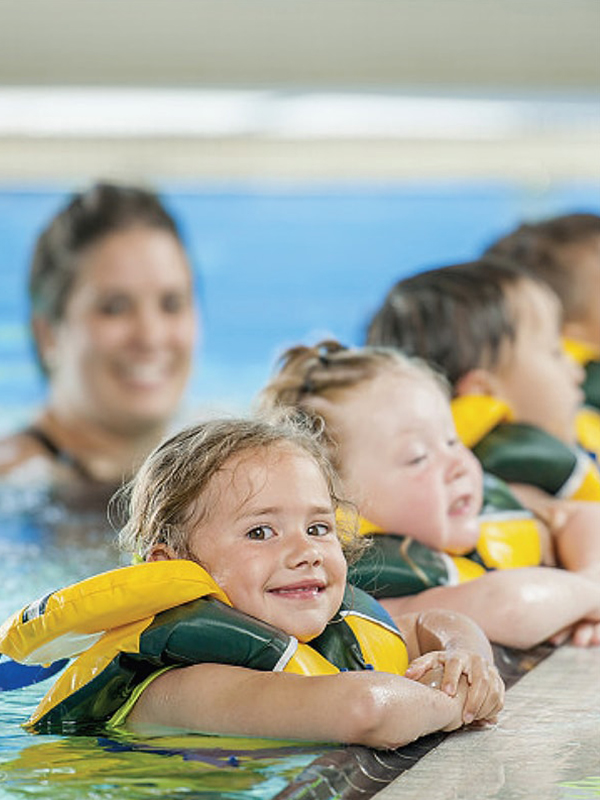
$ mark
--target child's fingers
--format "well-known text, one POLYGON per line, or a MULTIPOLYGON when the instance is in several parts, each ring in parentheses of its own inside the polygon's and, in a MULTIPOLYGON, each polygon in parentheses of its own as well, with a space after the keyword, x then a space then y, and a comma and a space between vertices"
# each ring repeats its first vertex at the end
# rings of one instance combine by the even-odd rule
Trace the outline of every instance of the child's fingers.
POLYGON ((504 685, 495 667, 482 660, 474 663, 472 680, 463 710, 463 719, 466 725, 477 719, 488 720, 495 717, 503 706, 504 692, 504 685))
POLYGON ((590 644, 594 646, 600 646, 600 623, 593 623, 593 635, 590 644))
POLYGON ((482 706, 480 710, 481 717, 489 722, 495 722, 498 714, 502 709, 504 705, 505 687, 504 683, 497 672, 494 670, 495 674, 491 676, 490 688, 482 706))
POLYGON ((595 640, 597 635, 596 624, 589 622, 580 622, 573 628, 572 644, 578 647, 588 647, 597 643, 595 640))
POLYGON ((480 680, 470 687, 464 704, 462 717, 464 724, 470 724, 476 719, 481 718, 481 711, 487 692, 487 688, 480 680))
POLYGON ((440 664, 440 654, 437 652, 431 652, 415 659, 408 667, 404 676, 412 680, 419 680, 424 674, 440 664))
POLYGON ((569 627, 562 630, 553 635, 548 641, 551 644, 558 647, 568 641, 574 631, 573 627, 569 626, 569 627))
POLYGON ((447 694, 451 696, 455 696, 457 692, 459 680, 464 673, 468 682, 470 682, 471 676, 470 668, 469 670, 461 658, 449 658, 444 665, 444 671, 441 689, 447 694))

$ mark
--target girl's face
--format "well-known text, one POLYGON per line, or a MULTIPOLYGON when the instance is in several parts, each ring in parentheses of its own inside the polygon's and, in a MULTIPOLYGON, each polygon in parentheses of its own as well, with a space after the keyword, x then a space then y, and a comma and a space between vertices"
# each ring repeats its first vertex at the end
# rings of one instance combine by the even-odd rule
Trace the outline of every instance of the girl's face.
POLYGON ((516 342, 508 347, 499 367, 492 372, 492 391, 495 396, 503 400, 511 407, 516 421, 537 426, 569 444, 575 443, 575 418, 583 398, 580 387, 583 377, 583 370, 564 351, 561 339, 561 319, 559 301, 550 291, 524 279, 516 289, 514 300, 519 321, 516 342))
POLYGON ((192 525, 188 546, 195 559, 208 571, 229 597, 234 607, 280 629, 302 641, 308 641, 320 634, 341 605, 346 583, 346 561, 336 533, 334 510, 326 481, 318 465, 308 454, 294 446, 283 444, 249 452, 233 458, 212 478, 202 502, 210 510, 208 516, 192 525))
POLYGON ((475 546, 479 533, 478 515, 482 501, 482 472, 478 461, 457 437, 448 399, 432 379, 415 371, 408 373, 390 369, 346 392, 328 413, 339 448, 338 455, 346 496, 356 504, 361 515, 385 531, 409 536, 435 549, 456 553, 467 552, 475 546))
POLYGON ((167 422, 178 405, 188 378, 195 336, 195 321, 190 270, 184 253, 178 241, 167 231, 138 227, 108 235, 81 255, 80 269, 62 320, 52 328, 45 327, 41 345, 50 370, 52 404, 62 414, 82 418, 117 432, 133 433, 167 422))

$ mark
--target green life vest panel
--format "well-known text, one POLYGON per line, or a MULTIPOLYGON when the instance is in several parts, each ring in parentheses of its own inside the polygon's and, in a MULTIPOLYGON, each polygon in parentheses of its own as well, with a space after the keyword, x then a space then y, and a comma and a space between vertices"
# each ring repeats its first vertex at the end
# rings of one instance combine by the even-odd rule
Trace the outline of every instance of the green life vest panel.
POLYGON ((585 404, 594 408, 600 411, 600 360, 590 361, 584 365, 585 377, 582 387, 585 398, 585 404))
POLYGON ((534 485, 551 495, 571 499, 600 501, 600 475, 596 466, 590 457, 578 448, 572 448, 536 427, 521 423, 501 423, 472 448, 485 470, 510 483, 524 483, 534 485))

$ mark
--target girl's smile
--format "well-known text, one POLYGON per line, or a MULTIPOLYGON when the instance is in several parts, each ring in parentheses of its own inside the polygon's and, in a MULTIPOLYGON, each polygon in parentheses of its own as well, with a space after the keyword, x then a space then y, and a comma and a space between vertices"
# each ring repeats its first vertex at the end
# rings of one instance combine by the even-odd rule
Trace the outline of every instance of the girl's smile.
MULTIPOLYGON (((327 484, 319 467, 310 456, 295 447, 285 444, 258 451, 249 451, 234 457, 211 479, 201 504, 210 510, 200 521, 191 521, 188 543, 189 555, 206 569, 226 593, 236 608, 269 623, 302 641, 308 641, 320 634, 341 605, 346 583, 346 563, 336 531, 334 511, 327 484)), ((161 558, 160 545, 153 557, 161 558)))

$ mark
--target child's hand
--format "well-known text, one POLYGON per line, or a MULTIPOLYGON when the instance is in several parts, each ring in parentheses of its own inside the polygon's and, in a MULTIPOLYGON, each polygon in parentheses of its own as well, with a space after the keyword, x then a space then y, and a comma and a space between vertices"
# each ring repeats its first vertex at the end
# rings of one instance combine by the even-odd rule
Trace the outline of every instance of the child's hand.
POLYGON ((432 651, 412 661, 404 676, 439 689, 454 698, 459 690, 459 683, 464 676, 466 684, 466 693, 462 713, 463 724, 469 724, 476 720, 495 722, 498 712, 502 709, 504 698, 504 685, 495 666, 481 656, 462 650, 453 649, 445 651, 432 651))
POLYGON ((549 642, 555 646, 559 646, 569 641, 573 646, 582 647, 600 646, 600 622, 588 620, 582 620, 573 625, 558 632, 550 638, 549 642))

